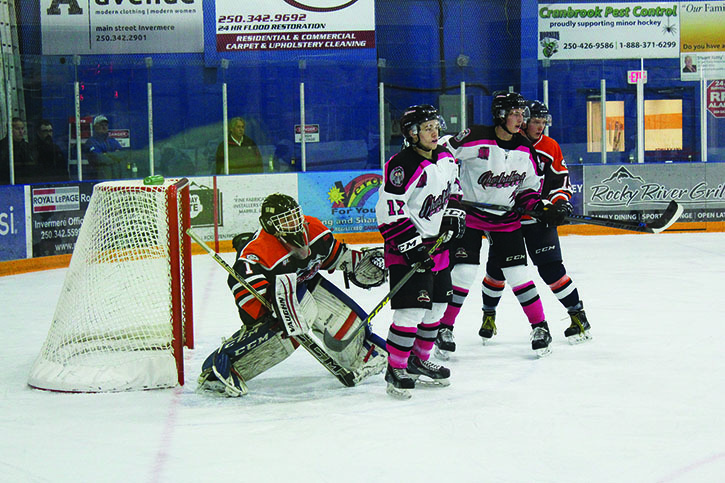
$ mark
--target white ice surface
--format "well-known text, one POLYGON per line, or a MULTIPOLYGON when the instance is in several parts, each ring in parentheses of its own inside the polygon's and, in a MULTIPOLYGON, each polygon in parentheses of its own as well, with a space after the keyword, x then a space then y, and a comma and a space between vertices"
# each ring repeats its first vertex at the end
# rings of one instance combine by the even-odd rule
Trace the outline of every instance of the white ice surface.
MULTIPOLYGON (((455 330, 459 350, 447 365, 452 369, 452 386, 445 388, 419 388, 408 402, 387 397, 382 376, 373 377, 357 388, 345 388, 303 350, 249 383, 250 395, 236 399, 209 398, 195 393, 196 378, 203 359, 240 325, 226 282, 226 274, 207 254, 193 257, 196 349, 185 352, 186 385, 177 389, 113 394, 59 394, 28 388, 27 374, 45 339, 66 271, 56 270, 0 278, 0 300, 3 341, 0 348, 0 482, 14 482, 429 482, 725 482, 725 319, 721 312, 725 274, 725 233, 562 237, 566 267, 584 299, 594 340, 572 347, 562 337, 569 318, 548 289, 536 278, 554 338, 552 355, 537 361, 530 348, 528 323, 508 288, 498 311, 498 335, 485 347, 477 336, 480 320, 479 277, 464 307, 455 330)), ((382 287, 368 291, 354 289, 354 296, 365 309, 372 309, 388 290, 382 287)), ((373 320, 375 331, 385 338, 391 314, 386 308, 373 320)), ((343 286, 336 273, 330 279, 343 286)))

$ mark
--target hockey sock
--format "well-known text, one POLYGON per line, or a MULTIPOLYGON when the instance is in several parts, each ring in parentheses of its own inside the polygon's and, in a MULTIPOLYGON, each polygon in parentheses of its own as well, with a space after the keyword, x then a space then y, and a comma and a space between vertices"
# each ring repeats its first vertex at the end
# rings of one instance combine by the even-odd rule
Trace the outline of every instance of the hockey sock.
POLYGON ((418 324, 416 336, 413 348, 413 352, 420 360, 428 360, 438 334, 438 330, 440 325, 437 321, 433 323, 424 323, 418 324))
POLYGON ((487 272, 482 283, 482 292, 483 306, 488 310, 495 310, 499 302, 505 287, 505 280, 500 280, 492 278, 487 272))
POLYGON ((504 275, 511 285, 514 293, 518 301, 531 324, 535 324, 544 321, 545 317, 542 304, 536 286, 528 276, 527 270, 525 265, 516 265, 518 266, 507 267, 503 268, 504 275))
POLYGON ((394 311, 394 320, 390 327, 386 343, 386 347, 389 355, 388 361, 392 368, 407 368, 407 363, 416 338, 417 326, 417 322, 423 318, 424 309, 402 309, 394 311))
POLYGON ((565 268, 561 262, 542 265, 538 269, 539 273, 543 280, 547 283, 554 294, 563 306, 569 310, 578 304, 580 300, 577 289, 573 282, 567 274, 565 268))

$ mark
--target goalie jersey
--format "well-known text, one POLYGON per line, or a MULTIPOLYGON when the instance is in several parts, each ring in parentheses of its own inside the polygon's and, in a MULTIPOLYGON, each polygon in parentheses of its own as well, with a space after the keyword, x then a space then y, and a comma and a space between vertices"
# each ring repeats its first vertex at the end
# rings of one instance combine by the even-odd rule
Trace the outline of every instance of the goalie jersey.
MULTIPOLYGON (((315 217, 305 216, 310 253, 308 257, 301 259, 292 255, 276 237, 263 230, 254 233, 249 241, 240 250, 234 268, 255 290, 270 300, 275 289, 274 280, 276 276, 281 274, 296 273, 298 284, 310 281, 322 270, 333 270, 343 251, 343 244, 334 238, 330 230, 315 217)), ((243 322, 248 325, 253 325, 268 310, 231 275, 228 279, 228 284, 234 295, 243 322)))
MULTIPOLYGON (((530 142, 520 133, 515 133, 510 141, 504 141, 496 137, 494 127, 477 125, 465 130, 447 141, 449 147, 460 163, 460 180, 464 195, 464 201, 501 205, 513 208, 518 207, 529 210, 541 199, 542 179, 539 171, 537 154, 530 142)), ((520 228, 520 215, 514 211, 496 214, 466 205, 466 225, 471 228, 486 231, 513 231, 520 228)))

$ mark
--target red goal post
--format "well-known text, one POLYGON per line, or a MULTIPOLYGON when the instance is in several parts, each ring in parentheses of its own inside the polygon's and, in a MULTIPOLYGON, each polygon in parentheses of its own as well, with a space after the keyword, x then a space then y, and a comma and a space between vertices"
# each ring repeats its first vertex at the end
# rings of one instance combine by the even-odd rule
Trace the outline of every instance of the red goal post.
POLYGON ((190 237, 185 233, 190 224, 189 199, 189 180, 185 179, 162 180, 159 184, 145 184, 141 179, 104 182, 96 185, 83 221, 47 338, 29 376, 28 384, 34 388, 71 392, 110 392, 171 387, 184 383, 183 347, 193 348, 193 324, 190 237))

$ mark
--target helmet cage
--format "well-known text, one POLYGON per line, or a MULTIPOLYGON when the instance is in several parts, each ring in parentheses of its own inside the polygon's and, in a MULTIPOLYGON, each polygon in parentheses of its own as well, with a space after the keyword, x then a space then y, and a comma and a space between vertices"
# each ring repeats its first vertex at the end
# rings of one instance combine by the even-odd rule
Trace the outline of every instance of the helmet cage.
POLYGON ((287 211, 269 217, 266 223, 270 233, 283 239, 292 246, 301 247, 307 245, 307 236, 305 228, 305 220, 301 208, 297 206, 287 211))

